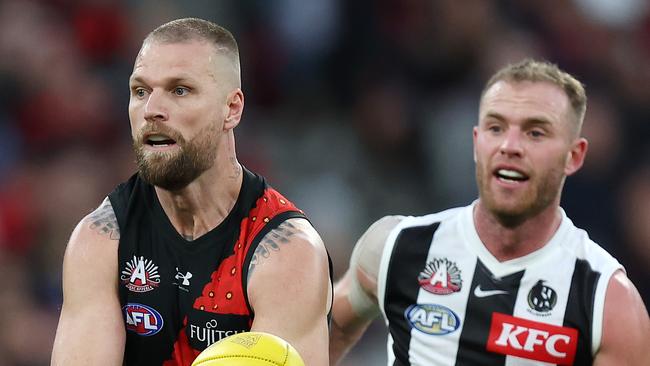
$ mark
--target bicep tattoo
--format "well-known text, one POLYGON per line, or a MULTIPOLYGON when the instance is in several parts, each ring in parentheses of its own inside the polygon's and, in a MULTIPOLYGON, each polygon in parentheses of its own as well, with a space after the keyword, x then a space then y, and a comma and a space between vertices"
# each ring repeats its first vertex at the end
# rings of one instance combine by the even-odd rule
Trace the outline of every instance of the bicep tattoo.
POLYGON ((270 257, 271 253, 275 251, 280 251, 281 247, 281 244, 286 244, 290 242, 289 238, 298 232, 298 228, 289 221, 285 221, 276 228, 267 233, 257 247, 254 252, 249 265, 248 275, 247 278, 249 279, 256 266, 265 259, 270 257))
POLYGON ((120 240, 120 232, 116 217, 109 199, 105 199, 103 203, 94 212, 89 215, 88 219, 90 223, 90 228, 95 231, 99 232, 101 234, 108 235, 111 240, 120 240))

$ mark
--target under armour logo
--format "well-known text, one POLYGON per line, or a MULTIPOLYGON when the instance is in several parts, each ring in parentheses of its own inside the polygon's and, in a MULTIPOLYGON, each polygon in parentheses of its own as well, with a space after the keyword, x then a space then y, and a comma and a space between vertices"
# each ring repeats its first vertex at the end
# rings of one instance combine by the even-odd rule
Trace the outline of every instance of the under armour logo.
POLYGON ((189 271, 184 274, 179 271, 178 267, 176 267, 177 273, 175 277, 176 280, 181 280, 182 278, 182 285, 187 286, 191 285, 189 279, 191 279, 193 275, 189 271))

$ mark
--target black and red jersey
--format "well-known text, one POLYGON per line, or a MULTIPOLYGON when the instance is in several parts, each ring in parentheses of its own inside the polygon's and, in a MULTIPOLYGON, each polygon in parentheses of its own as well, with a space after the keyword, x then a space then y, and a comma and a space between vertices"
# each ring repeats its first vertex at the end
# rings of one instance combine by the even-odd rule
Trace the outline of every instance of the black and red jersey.
POLYGON ((254 251, 265 234, 289 218, 304 218, 304 213, 276 191, 267 185, 262 177, 245 169, 240 194, 232 210, 222 223, 209 232, 193 241, 186 241, 175 229, 164 212, 153 187, 135 175, 115 189, 109 197, 117 218, 121 236, 118 251, 119 269, 118 273, 119 293, 127 333, 124 365, 140 365, 189 366, 198 354, 212 343, 230 335, 251 330, 253 314, 247 298, 247 270, 254 251))

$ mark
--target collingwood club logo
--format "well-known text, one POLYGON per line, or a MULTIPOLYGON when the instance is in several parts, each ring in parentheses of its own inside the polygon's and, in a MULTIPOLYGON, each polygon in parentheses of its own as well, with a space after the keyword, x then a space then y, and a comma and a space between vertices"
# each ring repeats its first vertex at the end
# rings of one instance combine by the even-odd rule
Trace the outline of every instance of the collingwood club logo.
POLYGON ((427 262, 424 269, 420 273, 418 277, 418 282, 423 289, 431 293, 439 295, 445 295, 460 291, 462 285, 461 272, 455 263, 445 258, 435 258, 432 260, 427 262))
POLYGON ((156 288, 160 283, 160 276, 158 273, 158 266, 153 263, 154 262, 141 256, 139 258, 134 255, 132 259, 126 262, 125 266, 121 273, 120 280, 130 291, 141 293, 150 291, 156 288))
POLYGON ((540 279, 530 290, 527 298, 530 312, 537 315, 550 315, 548 313, 553 309, 557 302, 557 294, 552 288, 544 284, 545 281, 540 279))

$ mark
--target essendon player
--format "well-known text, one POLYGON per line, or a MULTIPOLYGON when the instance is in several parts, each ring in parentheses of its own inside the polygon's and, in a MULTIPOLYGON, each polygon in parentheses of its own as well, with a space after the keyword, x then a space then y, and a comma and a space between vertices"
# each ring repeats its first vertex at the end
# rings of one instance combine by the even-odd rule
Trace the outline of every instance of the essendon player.
POLYGON ((308 365, 327 365, 328 314, 332 296, 327 253, 319 236, 300 210, 266 183, 264 179, 242 167, 236 159, 234 129, 240 121, 244 105, 237 45, 230 32, 212 23, 199 19, 189 18, 168 22, 147 35, 137 56, 129 83, 130 91, 129 113, 134 149, 139 170, 130 180, 118 186, 96 210, 81 221, 73 233, 66 251, 63 276, 64 300, 52 357, 52 365, 144 365, 189 366, 200 351, 219 339, 248 330, 263 331, 278 335, 293 344, 308 365))
POLYGON ((370 321, 381 312, 389 327, 389 365, 532 365, 539 364, 582 365, 650 365, 650 319, 639 294, 617 261, 590 239, 584 231, 575 227, 559 205, 564 180, 582 166, 587 150, 587 141, 579 136, 586 107, 585 89, 575 78, 546 62, 526 60, 501 70, 488 81, 481 96, 478 125, 473 129, 474 152, 479 199, 470 205, 420 217, 387 216, 374 223, 358 241, 352 256, 349 270, 336 287, 330 345, 330 360, 335 364, 363 333, 370 321))

